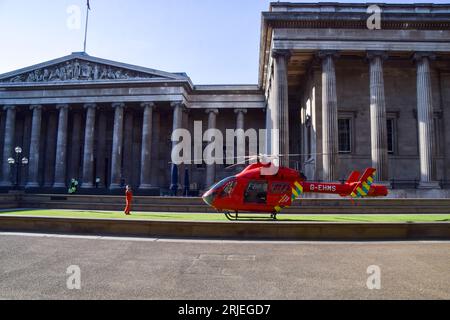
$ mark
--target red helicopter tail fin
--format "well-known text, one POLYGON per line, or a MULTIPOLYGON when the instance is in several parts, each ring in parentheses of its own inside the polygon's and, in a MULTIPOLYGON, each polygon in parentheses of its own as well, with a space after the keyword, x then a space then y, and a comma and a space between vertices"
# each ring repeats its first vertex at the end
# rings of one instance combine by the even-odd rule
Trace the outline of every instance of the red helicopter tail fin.
POLYGON ((362 182, 366 182, 369 178, 369 181, 371 177, 372 179, 371 183, 373 183, 373 179, 375 178, 376 169, 372 168, 367 168, 364 172, 360 180, 362 182))
POLYGON ((355 187, 350 195, 354 198, 361 198, 366 197, 369 193, 375 177, 376 169, 372 168, 367 168, 369 169, 366 169, 359 182, 355 187))
POLYGON ((353 171, 350 175, 346 183, 348 184, 352 184, 353 183, 358 182, 358 180, 360 176, 360 172, 358 171, 353 171))

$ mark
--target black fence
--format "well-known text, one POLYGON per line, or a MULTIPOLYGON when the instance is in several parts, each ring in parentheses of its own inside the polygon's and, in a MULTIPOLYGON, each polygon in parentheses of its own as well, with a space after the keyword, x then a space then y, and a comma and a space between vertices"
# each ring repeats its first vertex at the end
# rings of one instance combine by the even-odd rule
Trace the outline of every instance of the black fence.
MULTIPOLYGON (((409 180, 391 179, 390 181, 392 190, 393 189, 418 189, 420 184, 420 180, 409 180)), ((450 180, 438 180, 441 189, 446 189, 450 188, 450 180)))

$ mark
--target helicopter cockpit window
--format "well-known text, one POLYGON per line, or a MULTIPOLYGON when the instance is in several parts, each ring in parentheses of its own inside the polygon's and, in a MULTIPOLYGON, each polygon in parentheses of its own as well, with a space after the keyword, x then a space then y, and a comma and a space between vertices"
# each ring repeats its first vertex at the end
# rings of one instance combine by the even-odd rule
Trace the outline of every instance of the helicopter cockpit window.
POLYGON ((267 192, 268 186, 267 182, 263 181, 251 181, 248 185, 246 190, 244 194, 244 202, 246 203, 250 203, 265 204, 267 201, 267 192))
POLYGON ((215 190, 220 188, 230 181, 235 179, 235 177, 233 176, 229 177, 228 177, 222 180, 211 187, 211 189, 215 190))
POLYGON ((236 180, 232 180, 234 181, 229 181, 225 186, 220 194, 220 196, 221 198, 230 197, 236 185, 236 180))

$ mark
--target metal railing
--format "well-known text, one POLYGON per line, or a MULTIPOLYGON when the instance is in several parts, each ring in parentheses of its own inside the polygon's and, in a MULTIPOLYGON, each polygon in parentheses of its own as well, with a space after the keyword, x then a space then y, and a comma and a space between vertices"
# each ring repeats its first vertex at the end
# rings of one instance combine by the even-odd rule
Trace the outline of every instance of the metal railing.
MULTIPOLYGON (((420 184, 420 180, 417 179, 413 180, 392 179, 390 181, 392 190, 393 189, 418 189, 418 188, 420 184)), ((446 189, 450 188, 450 180, 446 180, 442 179, 438 181, 441 188, 442 189, 446 189)))

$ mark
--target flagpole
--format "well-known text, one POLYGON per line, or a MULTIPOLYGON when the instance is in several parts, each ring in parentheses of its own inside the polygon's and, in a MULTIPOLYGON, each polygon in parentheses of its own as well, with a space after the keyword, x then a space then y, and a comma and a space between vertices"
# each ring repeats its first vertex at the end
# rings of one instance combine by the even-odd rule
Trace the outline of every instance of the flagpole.
POLYGON ((84 51, 82 52, 86 53, 87 34, 88 25, 89 13, 90 9, 89 11, 89 5, 87 5, 86 12, 86 17, 85 32, 84 47, 84 51))

